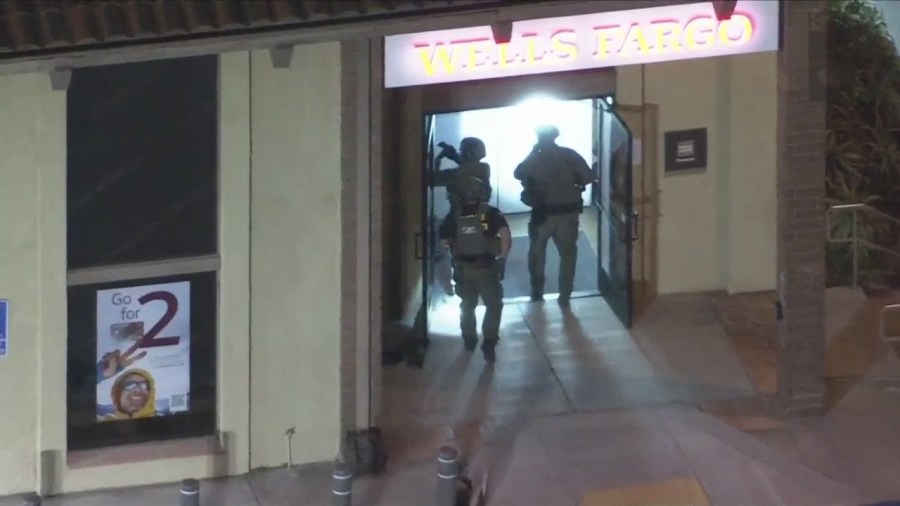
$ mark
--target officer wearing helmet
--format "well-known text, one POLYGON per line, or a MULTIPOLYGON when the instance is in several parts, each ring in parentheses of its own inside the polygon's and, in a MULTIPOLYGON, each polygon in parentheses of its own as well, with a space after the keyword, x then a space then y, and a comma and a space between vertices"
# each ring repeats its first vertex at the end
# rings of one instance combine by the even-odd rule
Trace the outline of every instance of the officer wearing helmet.
POLYGON ((568 307, 574 283, 579 227, 579 215, 583 209, 582 193, 594 179, 591 169, 583 157, 573 150, 556 144, 556 139, 559 135, 559 129, 551 124, 536 127, 537 141, 531 153, 515 168, 514 177, 523 184, 521 201, 532 208, 531 217, 528 228, 529 240, 528 263, 531 287, 531 297, 533 301, 543 300, 545 262, 547 242, 552 238, 560 254, 559 283, 559 303, 561 307, 568 307))
POLYGON ((441 224, 439 234, 442 244, 450 249, 455 265, 454 276, 457 288, 457 294, 461 299, 461 331, 466 351, 474 351, 478 342, 475 310, 481 298, 486 308, 482 329, 483 341, 481 347, 486 362, 494 362, 496 358, 495 349, 499 339, 499 330, 503 304, 503 293, 502 282, 505 263, 511 244, 511 235, 507 221, 500 211, 484 202, 483 184, 480 179, 470 176, 458 182, 459 206, 449 212, 441 224))
POLYGON ((467 137, 461 140, 458 150, 442 142, 438 144, 442 149, 437 158, 436 166, 440 167, 440 160, 446 158, 457 163, 457 167, 453 169, 440 170, 438 180, 438 186, 445 186, 447 190, 447 197, 450 201, 451 208, 455 208, 460 204, 459 194, 459 182, 464 181, 471 177, 479 178, 482 186, 482 198, 485 202, 489 201, 492 191, 490 184, 490 166, 481 160, 486 156, 486 148, 483 141, 474 137, 467 137))

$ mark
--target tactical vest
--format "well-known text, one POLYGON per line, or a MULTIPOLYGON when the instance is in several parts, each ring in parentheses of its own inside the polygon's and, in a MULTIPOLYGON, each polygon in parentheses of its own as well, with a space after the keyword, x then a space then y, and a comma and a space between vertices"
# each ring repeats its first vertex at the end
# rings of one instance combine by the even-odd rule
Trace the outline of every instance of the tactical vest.
POLYGON ((447 189, 447 197, 453 207, 460 205, 462 200, 460 194, 459 182, 471 177, 475 177, 479 179, 483 182, 484 190, 480 199, 484 202, 489 202, 492 195, 492 188, 488 179, 489 169, 486 163, 476 162, 467 162, 459 165, 453 179, 447 189))
POLYGON ((570 150, 558 147, 551 147, 531 155, 532 172, 528 181, 523 181, 523 192, 520 199, 532 208, 541 207, 545 209, 560 209, 549 214, 562 214, 572 212, 580 212, 583 188, 578 185, 576 174, 573 170, 569 160, 570 150))
POLYGON ((474 214, 463 214, 461 210, 457 210, 456 223, 457 228, 454 244, 454 255, 463 260, 474 260, 493 256, 491 242, 486 234, 487 226, 486 216, 490 206, 482 203, 474 214))

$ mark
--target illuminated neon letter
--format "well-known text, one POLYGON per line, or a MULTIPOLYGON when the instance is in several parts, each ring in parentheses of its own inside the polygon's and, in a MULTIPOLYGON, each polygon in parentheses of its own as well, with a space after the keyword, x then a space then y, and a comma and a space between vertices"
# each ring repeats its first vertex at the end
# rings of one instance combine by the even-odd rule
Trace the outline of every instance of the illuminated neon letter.
POLYGON ((538 53, 537 42, 538 34, 534 33, 530 34, 523 34, 522 37, 526 42, 526 53, 524 62, 528 67, 540 64, 546 54, 543 50, 539 55, 538 53))
POLYGON ((510 65, 509 56, 509 43, 503 43, 497 45, 498 50, 498 54, 497 61, 494 63, 501 68, 506 68, 510 65))
POLYGON ((491 40, 487 38, 467 41, 468 51, 467 70, 472 71, 480 67, 490 64, 490 57, 487 52, 487 43, 491 40))
POLYGON ((653 49, 657 52, 663 52, 667 50, 678 51, 682 49, 680 42, 682 34, 682 26, 676 21, 668 20, 662 21, 653 21, 651 25, 653 28, 655 44, 653 49))
POLYGON ((559 30, 552 35, 550 40, 552 51, 556 54, 559 59, 565 60, 578 58, 578 48, 576 40, 576 35, 575 30, 567 29, 565 30, 559 30))
POLYGON ((610 55, 610 49, 609 44, 619 39, 621 28, 617 25, 612 25, 610 26, 604 26, 594 27, 594 32, 596 36, 597 46, 594 56, 599 59, 603 59, 610 55))
POLYGON ((743 45, 751 40, 754 32, 754 28, 752 20, 746 15, 734 13, 730 20, 725 20, 720 23, 718 30, 719 39, 725 45, 743 45), (732 34, 739 30, 739 36, 736 38, 732 38, 732 34))
POLYGON ((448 45, 441 43, 437 43, 433 48, 429 46, 415 46, 419 51, 420 57, 425 69, 426 75, 430 77, 434 76, 437 71, 437 66, 435 60, 443 64, 444 71, 448 74, 453 74, 455 70, 453 63, 453 53, 452 49, 448 49, 448 45))
POLYGON ((649 46, 642 27, 637 23, 633 23, 629 28, 622 48, 622 52, 630 52, 636 48, 641 55, 647 55, 649 52, 649 46))
POLYGON ((714 20, 709 16, 700 16, 691 20, 686 24, 685 31, 685 40, 686 44, 689 49, 701 49, 710 46, 713 42, 716 28, 714 20))

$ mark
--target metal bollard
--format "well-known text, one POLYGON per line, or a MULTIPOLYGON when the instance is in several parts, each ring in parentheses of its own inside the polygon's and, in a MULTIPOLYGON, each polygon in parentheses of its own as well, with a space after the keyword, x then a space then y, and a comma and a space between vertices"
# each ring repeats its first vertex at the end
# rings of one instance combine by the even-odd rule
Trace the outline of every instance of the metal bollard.
POLYGON ((179 506, 200 506, 200 488, 198 480, 194 479, 185 479, 181 481, 180 494, 180 499, 179 506))
POLYGON ((440 449, 437 462, 436 502, 437 506, 455 506, 457 491, 457 482, 460 471, 460 464, 459 453, 454 447, 446 446, 440 449))
POLYGON ((38 494, 34 493, 30 493, 23 497, 23 506, 41 506, 42 502, 41 498, 38 494))
POLYGON ((346 465, 338 464, 333 471, 332 480, 332 502, 333 506, 352 506, 352 474, 350 470, 346 465))

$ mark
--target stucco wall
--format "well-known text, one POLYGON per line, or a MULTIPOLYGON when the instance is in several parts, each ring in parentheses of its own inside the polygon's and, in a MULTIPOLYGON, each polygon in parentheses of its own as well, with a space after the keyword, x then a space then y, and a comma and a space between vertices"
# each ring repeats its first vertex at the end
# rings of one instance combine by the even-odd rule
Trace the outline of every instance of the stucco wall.
POLYGON ((294 463, 328 460, 335 458, 339 431, 340 272, 341 244, 340 201, 340 107, 340 47, 338 43, 296 47, 290 69, 273 69, 268 52, 253 52, 251 64, 252 176, 252 252, 251 443, 251 467, 276 466, 287 462, 284 432, 294 426, 294 463))
MULTIPOLYGON (((0 297, 11 301, 9 356, 0 359, 0 397, 3 401, 0 431, 3 435, 3 449, 0 453, 0 495, 35 489, 39 457, 35 451, 45 426, 39 422, 38 412, 42 403, 58 401, 59 397, 44 399, 39 398, 40 378, 43 364, 39 357, 45 347, 42 339, 52 340, 57 348, 65 350, 65 333, 57 335, 59 316, 47 310, 64 310, 59 291, 48 293, 46 279, 53 277, 58 281, 61 274, 57 251, 65 241, 65 234, 49 237, 42 233, 42 225, 47 222, 47 231, 59 231, 59 216, 48 217, 45 211, 61 209, 65 201, 47 202, 57 198, 65 182, 61 168, 64 158, 64 129, 60 125, 65 113, 64 94, 52 93, 46 74, 25 74, 0 77, 0 139, 0 230, 4 231, 0 245, 0 297), (42 302, 52 299, 52 307, 43 307, 42 302)), ((65 385, 65 360, 55 364, 43 381, 53 381, 59 389, 65 385)), ((58 350, 50 350, 55 356, 61 356, 58 350)))
MULTIPOLYGON (((227 435, 227 454, 217 456, 209 455, 68 469, 65 464, 65 431, 58 443, 42 447, 55 453, 56 469, 45 492, 69 492, 102 488, 177 481, 187 476, 202 477, 226 474, 239 474, 249 471, 249 414, 247 401, 249 386, 249 188, 248 181, 249 137, 235 118, 247 118, 249 107, 247 74, 237 62, 247 62, 247 56, 222 55, 220 73, 220 130, 219 163, 220 170, 219 245, 221 264, 219 275, 218 406, 218 428, 227 435)), ((59 397, 64 401, 58 420, 65 420, 65 381, 43 391, 43 395, 50 399, 59 397)), ((45 420, 53 417, 44 410, 42 416, 45 420)), ((66 212, 62 207, 60 216, 63 220, 66 212)), ((178 445, 176 440, 162 445, 178 445)), ((64 254, 64 241, 60 247, 64 254)))
MULTIPOLYGON (((725 289, 733 293, 774 289, 776 278, 776 55, 772 53, 757 54, 653 64, 645 66, 644 101, 659 105, 659 136, 658 149, 661 216, 659 222, 659 293, 725 289), (702 171, 669 175, 663 172, 665 132, 700 127, 708 128, 708 167, 702 171)), ((641 67, 618 68, 617 94, 621 103, 637 105, 641 103, 641 67)))
POLYGON ((0 231, 0 297, 11 300, 10 356, 0 359, 0 396, 6 407, 0 420, 4 443, 0 458, 0 496, 34 490, 52 493, 175 481, 183 478, 245 473, 252 467, 279 466, 287 461, 283 431, 295 426, 294 463, 330 460, 338 448, 339 375, 340 147, 340 53, 338 44, 297 47, 291 69, 274 70, 268 52, 222 54, 220 89, 220 246, 219 427, 226 435, 227 455, 155 460, 73 469, 66 465, 66 415, 65 138, 66 93, 52 91, 46 73, 0 76, 0 177, 0 231), (317 73, 305 72, 315 63, 317 73))

